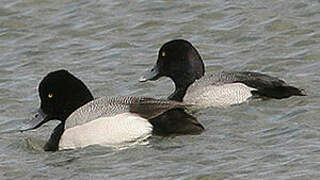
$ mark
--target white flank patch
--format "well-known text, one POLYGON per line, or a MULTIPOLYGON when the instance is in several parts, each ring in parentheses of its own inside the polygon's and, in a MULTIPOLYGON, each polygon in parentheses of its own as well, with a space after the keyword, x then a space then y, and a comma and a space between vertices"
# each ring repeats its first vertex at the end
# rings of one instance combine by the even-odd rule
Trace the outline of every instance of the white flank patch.
POLYGON ((256 89, 246 86, 245 84, 241 83, 232 83, 228 84, 218 85, 213 85, 204 87, 194 88, 189 92, 188 90, 184 98, 184 102, 196 104, 199 106, 204 107, 224 107, 229 106, 233 104, 239 104, 244 102, 249 99, 252 95, 251 91, 256 89))
POLYGON ((70 149, 83 147, 91 145, 98 144, 104 146, 119 147, 124 146, 128 146, 144 140, 151 136, 152 132, 152 125, 145 119, 137 115, 130 113, 123 113, 118 115, 110 117, 105 117, 99 118, 82 125, 71 128, 65 130, 60 140, 59 145, 59 149, 70 149))

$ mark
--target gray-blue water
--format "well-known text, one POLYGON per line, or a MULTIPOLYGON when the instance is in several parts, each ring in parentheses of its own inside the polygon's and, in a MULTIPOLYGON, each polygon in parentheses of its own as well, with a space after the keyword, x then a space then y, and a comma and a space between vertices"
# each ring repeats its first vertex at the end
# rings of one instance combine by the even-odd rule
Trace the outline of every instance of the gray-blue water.
POLYGON ((202 179, 271 179, 320 179, 320 70, 320 5, 318 0, 277 1, 273 0, 259 1, 248 0, 234 1, 230 0, 172 1, 163 0, 153 1, 142 0, 136 1, 82 0, 0 0, 0 131, 15 127, 19 119, 30 117, 32 113, 40 105, 37 91, 38 83, 48 72, 62 68, 67 69, 85 82, 96 97, 107 95, 131 95, 161 97, 167 97, 173 89, 172 83, 167 79, 149 83, 138 83, 139 77, 155 63, 160 46, 167 41, 177 38, 187 39, 195 45, 205 61, 208 73, 217 70, 245 70, 256 71, 279 77, 296 86, 305 89, 309 96, 277 100, 255 101, 224 109, 213 108, 201 111, 194 115, 207 127, 203 134, 196 136, 183 136, 172 138, 153 137, 149 146, 137 146, 123 150, 117 150, 96 146, 77 150, 54 152, 43 152, 42 147, 57 122, 52 122, 37 130, 25 133, 13 133, 0 136, 0 179, 202 179))

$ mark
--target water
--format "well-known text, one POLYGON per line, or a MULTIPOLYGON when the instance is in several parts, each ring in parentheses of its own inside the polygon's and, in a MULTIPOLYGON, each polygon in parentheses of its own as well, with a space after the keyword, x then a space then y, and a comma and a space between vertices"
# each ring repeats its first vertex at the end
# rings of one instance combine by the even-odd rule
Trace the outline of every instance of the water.
POLYGON ((249 0, 237 1, 226 0, 208 1, 138 1, 58 0, 54 1, 42 0, 0 0, 0 131, 15 127, 21 119, 28 117, 39 105, 37 86, 42 77, 51 71, 63 68, 67 69, 85 82, 96 97, 106 95, 132 95, 162 97, 168 96, 173 89, 172 83, 167 79, 149 83, 138 83, 139 77, 155 63, 158 50, 163 43, 176 38, 188 39, 196 46, 205 61, 207 72, 218 70, 246 70, 262 72, 284 79, 291 84, 306 89, 308 97, 296 97, 280 100, 255 101, 224 109, 206 109, 195 114, 207 129, 200 136, 184 136, 172 138, 152 137, 150 146, 138 146, 123 150, 117 150, 95 146, 77 150, 54 152, 43 152, 41 148, 57 122, 52 122, 33 132, 0 135, 0 179, 202 179, 300 179, 318 179, 320 175, 320 142, 320 103, 319 83, 320 73, 320 4, 317 0, 293 1, 253 1, 249 0))

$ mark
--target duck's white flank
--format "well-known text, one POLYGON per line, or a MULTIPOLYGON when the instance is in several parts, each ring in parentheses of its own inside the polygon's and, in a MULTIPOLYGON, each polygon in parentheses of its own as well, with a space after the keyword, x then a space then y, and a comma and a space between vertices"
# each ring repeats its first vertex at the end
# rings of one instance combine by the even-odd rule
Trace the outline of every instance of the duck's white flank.
POLYGON ((251 91, 256 89, 246 86, 245 84, 241 83, 229 83, 231 84, 214 85, 210 85, 203 87, 199 88, 192 86, 189 88, 184 98, 184 102, 196 104, 202 107, 225 107, 233 104, 237 104, 242 103, 249 99, 252 95, 251 91))
POLYGON ((98 144, 104 146, 108 146, 117 147, 126 146, 126 144, 131 144, 137 141, 143 140, 151 136, 152 132, 152 125, 145 119, 135 114, 129 113, 123 113, 118 115, 110 117, 105 117, 99 118, 82 125, 71 128, 65 130, 60 140, 59 145, 59 149, 70 149, 83 147, 95 144, 98 144))

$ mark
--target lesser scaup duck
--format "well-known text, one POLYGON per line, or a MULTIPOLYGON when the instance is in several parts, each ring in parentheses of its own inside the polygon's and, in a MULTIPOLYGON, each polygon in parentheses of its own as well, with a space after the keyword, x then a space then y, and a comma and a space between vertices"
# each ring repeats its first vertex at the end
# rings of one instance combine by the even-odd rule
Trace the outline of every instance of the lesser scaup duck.
POLYGON ((43 124, 51 120, 60 120, 61 122, 54 130, 44 148, 45 150, 50 151, 83 147, 90 145, 97 144, 116 147, 131 142, 136 142, 141 141, 149 137, 153 133, 159 135, 164 135, 173 134, 177 135, 188 134, 199 134, 204 130, 203 126, 192 116, 183 111, 189 104, 167 100, 162 100, 144 97, 123 96, 121 97, 103 97, 95 99, 84 83, 66 70, 59 70, 50 73, 44 77, 40 84, 38 89, 41 102, 40 108, 38 114, 20 131, 24 131, 38 128, 43 124))
POLYGON ((306 95, 303 90, 289 85, 282 80, 271 76, 255 72, 224 72, 208 74, 205 75, 205 69, 204 64, 200 55, 194 46, 186 40, 179 39, 166 42, 160 49, 158 55, 158 59, 155 66, 143 76, 139 79, 142 82, 150 80, 153 81, 158 79, 163 76, 171 78, 174 82, 175 86, 175 90, 168 98, 168 99, 196 104, 202 107, 224 107, 229 105, 242 103, 251 97, 262 97, 280 99, 292 96, 304 96, 306 95))

